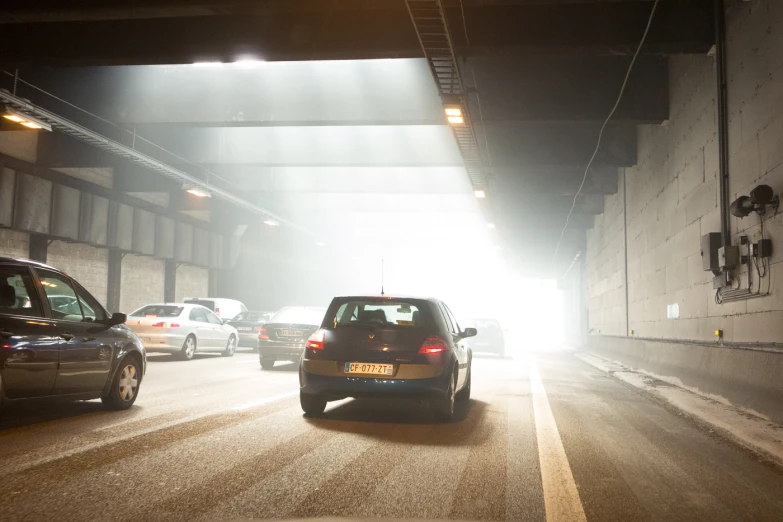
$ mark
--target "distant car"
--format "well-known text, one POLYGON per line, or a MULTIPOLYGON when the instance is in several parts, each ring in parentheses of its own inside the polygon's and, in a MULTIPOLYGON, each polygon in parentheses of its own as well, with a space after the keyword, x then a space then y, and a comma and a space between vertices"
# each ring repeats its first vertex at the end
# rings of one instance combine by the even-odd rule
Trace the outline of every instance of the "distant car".
POLYGON ((224 298, 206 298, 194 297, 192 298, 185 298, 183 302, 187 304, 197 304, 207 308, 222 319, 231 319, 240 313, 248 310, 246 306, 241 302, 237 300, 224 298))
POLYGON ((261 368, 267 370, 272 369, 277 360, 299 361, 303 354, 306 340, 319 328, 324 316, 326 309, 300 306, 289 306, 281 309, 262 327, 258 335, 258 349, 261 368))
POLYGON ((0 404, 34 398, 57 396, 75 400, 100 399, 109 409, 127 409, 136 401, 146 367, 145 350, 139 338, 123 324, 126 318, 124 314, 109 314, 90 293, 66 274, 52 267, 32 261, 0 257, 0 404))
POLYGON ((503 330, 499 322, 493 319, 474 319, 468 322, 472 327, 476 328, 478 333, 476 337, 469 342, 475 352, 483 352, 496 354, 501 357, 505 357, 505 342, 503 330))
POLYGON ((239 314, 227 322, 237 329, 239 337, 239 346, 250 347, 255 350, 257 347, 259 334, 262 328, 274 314, 274 312, 252 311, 246 311, 239 314))
POLYGON ((238 334, 236 329, 222 320, 210 310, 198 304, 174 303, 146 305, 131 313, 126 324, 140 337, 147 351, 177 354, 184 360, 191 360, 196 352, 218 352, 225 356, 230 357, 234 355, 238 341, 238 334))
POLYGON ((396 397, 431 401, 440 419, 448 421, 453 418, 456 400, 469 400, 471 388, 471 349, 465 339, 476 335, 475 329, 468 328, 463 331, 446 305, 440 300, 402 297, 337 297, 332 301, 318 330, 307 341, 304 355, 300 363, 300 404, 306 414, 315 415, 323 412, 328 401, 352 397, 396 397))

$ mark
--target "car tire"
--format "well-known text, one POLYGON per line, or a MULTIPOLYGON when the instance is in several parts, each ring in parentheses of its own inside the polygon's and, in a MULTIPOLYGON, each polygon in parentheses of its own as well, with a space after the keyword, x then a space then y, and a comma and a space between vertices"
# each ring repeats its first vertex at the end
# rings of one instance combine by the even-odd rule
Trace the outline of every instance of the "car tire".
POLYGON ((263 370, 268 371, 273 369, 276 361, 275 359, 267 358, 261 358, 260 361, 260 365, 263 370))
POLYGON ((222 356, 227 357, 232 357, 236 350, 237 345, 236 338, 232 335, 230 335, 226 348, 221 354, 222 356))
POLYGON ((300 392, 300 404, 305 414, 309 416, 315 416, 320 415, 324 412, 327 402, 322 396, 307 394, 300 392))
POLYGON ((112 381, 108 394, 101 397, 102 403, 107 409, 116 410, 125 410, 131 407, 137 398, 140 387, 141 377, 141 366, 135 356, 126 356, 121 362, 112 381))
POLYGON ((194 355, 197 348, 197 341, 194 335, 189 335, 184 342, 180 354, 180 358, 183 360, 188 361, 192 359, 194 355))
POLYGON ((450 381, 449 386, 444 397, 438 400, 435 405, 437 418, 442 422, 450 422, 453 420, 456 400, 456 395, 455 391, 456 385, 456 371, 450 381))
POLYGON ((464 402, 466 402, 470 399, 471 393, 472 368, 472 364, 469 364, 468 369, 467 378, 465 383, 462 389, 457 395, 457 400, 464 402))

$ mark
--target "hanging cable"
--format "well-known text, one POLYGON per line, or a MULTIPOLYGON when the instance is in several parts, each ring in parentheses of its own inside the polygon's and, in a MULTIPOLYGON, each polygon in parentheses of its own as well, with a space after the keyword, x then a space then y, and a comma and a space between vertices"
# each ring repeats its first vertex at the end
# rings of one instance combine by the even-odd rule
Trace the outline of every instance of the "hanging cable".
POLYGON ((655 0, 653 5, 643 34, 630 63, 621 87, 616 101, 609 114, 602 124, 600 128, 596 145, 591 157, 585 169, 581 183, 574 197, 559 238, 557 242, 553 257, 553 263, 555 260, 577 202, 578 198, 581 194, 593 162, 598 154, 601 144, 604 132, 606 127, 616 111, 623 97, 627 84, 635 63, 646 40, 657 8, 660 0, 655 0))

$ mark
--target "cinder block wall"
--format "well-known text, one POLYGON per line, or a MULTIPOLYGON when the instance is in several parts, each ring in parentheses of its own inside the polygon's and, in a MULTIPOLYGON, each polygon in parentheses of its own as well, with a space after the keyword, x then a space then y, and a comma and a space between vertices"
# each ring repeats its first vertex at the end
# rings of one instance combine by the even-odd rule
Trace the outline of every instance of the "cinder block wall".
MULTIPOLYGON (((701 56, 673 56, 670 60, 670 118, 666 125, 640 126, 637 165, 623 173, 627 182, 628 284, 629 325, 635 336, 703 341, 714 341, 714 329, 723 329, 727 342, 783 341, 783 221, 783 213, 766 218, 764 224, 764 236, 773 240, 771 297, 720 305, 715 303, 710 273, 701 270, 700 235, 720 231, 718 171, 718 152, 715 65, 713 57, 701 56), (667 319, 667 305, 678 303, 680 319, 667 319)), ((776 0, 757 0, 751 3, 727 2, 729 92, 730 192, 733 198, 747 193, 759 183, 769 184, 778 193, 783 192, 783 2, 776 0)), ((622 190, 616 195, 606 197, 604 214, 596 218, 594 229, 588 231, 587 260, 589 327, 595 334, 625 335, 625 283, 622 190)), ((731 226, 735 245, 742 234, 759 239, 759 222, 755 214, 744 219, 731 218, 731 226)))
POLYGON ((0 228, 0 256, 4 256, 16 258, 29 258, 29 234, 9 229, 0 228))
POLYGON ((108 250, 104 248, 99 248, 84 244, 53 241, 49 246, 47 253, 47 264, 63 271, 75 279, 91 293, 101 304, 106 305, 108 280, 108 250))
POLYGON ((209 273, 208 269, 192 266, 182 265, 177 268, 175 293, 176 301, 180 302, 187 297, 204 297, 208 295, 209 279, 209 273))
POLYGON ((164 261, 150 257, 127 254, 122 258, 120 305, 120 312, 129 313, 146 304, 163 302, 164 294, 164 261))

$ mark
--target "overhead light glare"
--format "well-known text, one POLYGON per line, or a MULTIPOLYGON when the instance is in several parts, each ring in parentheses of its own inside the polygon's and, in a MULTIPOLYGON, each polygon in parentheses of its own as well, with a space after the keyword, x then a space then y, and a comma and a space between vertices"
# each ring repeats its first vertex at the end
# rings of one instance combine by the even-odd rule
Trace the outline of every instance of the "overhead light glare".
POLYGON ((252 57, 239 57, 232 65, 239 67, 246 68, 250 68, 259 66, 266 62, 258 58, 252 57))
POLYGON ((42 121, 10 108, 6 108, 3 114, 3 118, 23 126, 30 129, 38 130, 43 129, 48 131, 52 130, 50 125, 42 121))
POLYGON ((268 219, 263 221, 264 224, 275 227, 280 225, 278 221, 272 219, 268 219))
POLYGON ((461 117, 462 115, 462 111, 461 107, 457 106, 446 106, 444 108, 446 116, 451 117, 461 117))
POLYGON ((194 196, 201 198, 206 198, 211 197, 211 194, 207 191, 203 189, 196 187, 190 187, 186 189, 186 192, 194 196))
POLYGON ((487 229, 494 229, 496 228, 494 223, 487 223, 486 226, 487 229))
POLYGON ((479 190, 474 190, 474 194, 476 198, 480 199, 484 199, 486 196, 486 194, 484 190, 478 189, 479 190))
POLYGON ((447 119, 449 123, 449 124, 456 125, 460 125, 464 124, 464 118, 461 116, 449 116, 447 119))
POLYGON ((192 65, 196 67, 218 67, 223 65, 223 62, 217 61, 202 61, 198 62, 194 62, 192 65))

